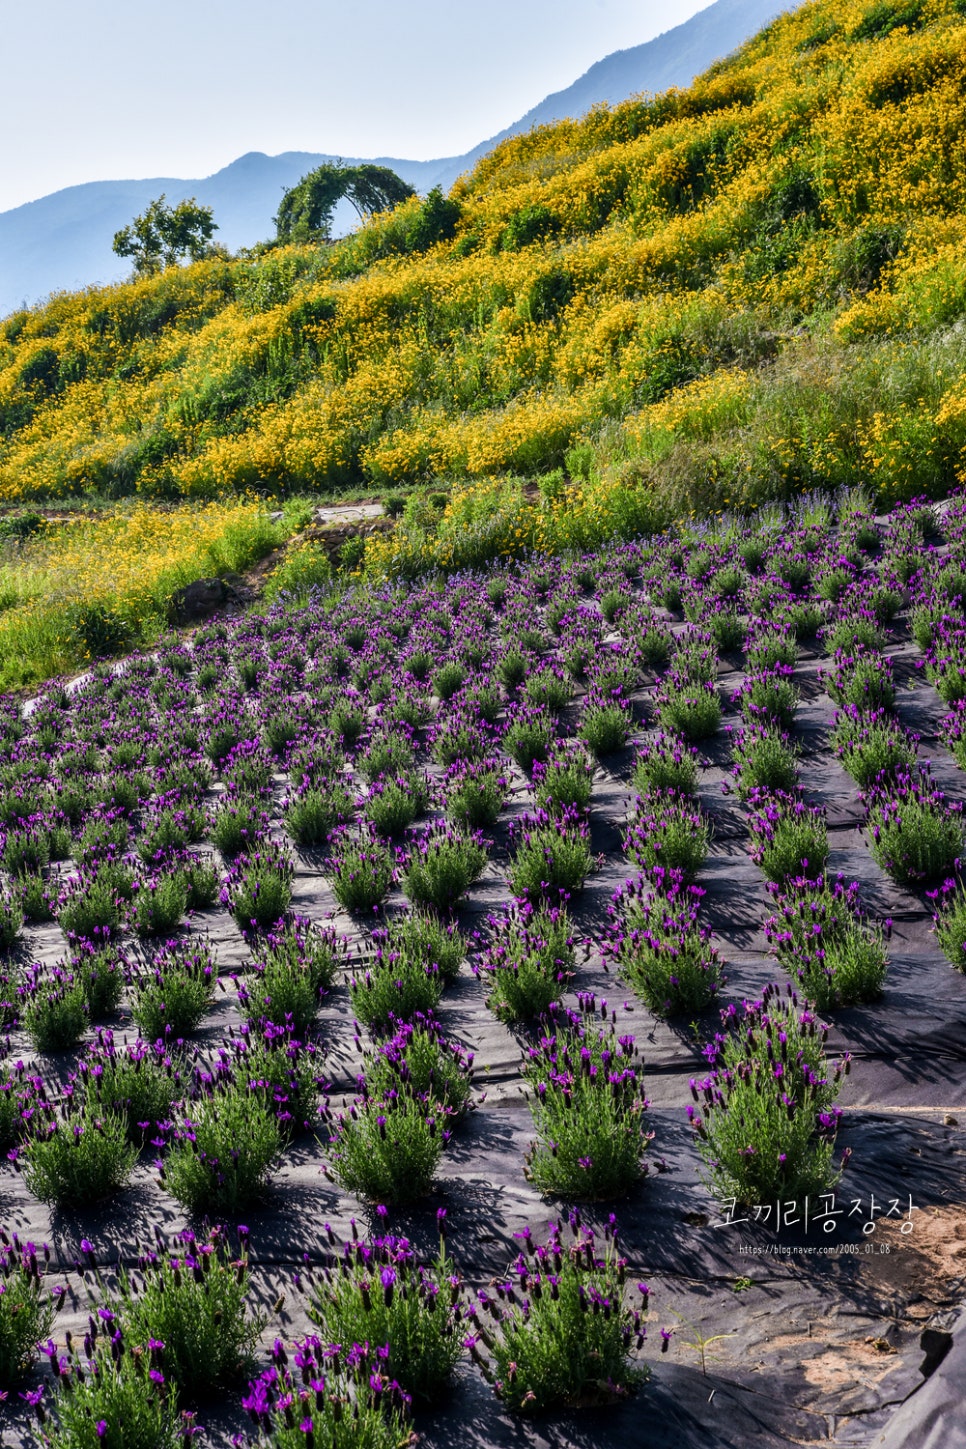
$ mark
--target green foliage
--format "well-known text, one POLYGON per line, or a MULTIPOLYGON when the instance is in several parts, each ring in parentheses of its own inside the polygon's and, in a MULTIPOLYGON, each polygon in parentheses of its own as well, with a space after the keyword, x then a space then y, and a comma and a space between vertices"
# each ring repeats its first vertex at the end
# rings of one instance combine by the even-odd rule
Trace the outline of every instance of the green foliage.
POLYGON ((337 1118, 331 1113, 332 1133, 330 1140, 332 1169, 343 1188, 379 1204, 410 1205, 425 1197, 430 1191, 444 1143, 445 1115, 436 1104, 427 1104, 404 1093, 385 1100, 363 1100, 337 1118))
POLYGON ((305 176, 284 195, 275 220, 277 239, 284 243, 304 243, 328 239, 333 214, 339 201, 347 198, 360 216, 389 210, 413 195, 412 188, 388 168, 365 164, 354 167, 331 163, 324 163, 305 176))
POLYGON ((560 224, 554 212, 545 205, 532 204, 511 215, 506 224, 500 238, 500 245, 504 250, 515 251, 552 236, 559 232, 560 224))
POLYGON ((559 1013, 555 1028, 546 1030, 537 1046, 528 1048, 523 1065, 537 1137, 528 1154, 526 1174, 541 1191, 586 1200, 609 1199, 625 1195, 643 1174, 645 1098, 636 1064, 637 1054, 631 1037, 618 1038, 615 1031, 582 1026, 579 1015, 559 1013))
POLYGON ((12 1388, 20 1384, 31 1371, 39 1345, 49 1334, 54 1320, 56 1300, 44 1293, 42 1270, 33 1244, 24 1247, 5 1244, 0 1248, 0 1382, 12 1388))
POLYGON ((307 921, 297 920, 278 933, 270 934, 261 944, 255 973, 239 990, 242 1009, 250 1019, 270 1022, 279 1027, 288 1025, 297 1038, 302 1039, 313 1027, 324 995, 332 985, 337 963, 337 946, 334 936, 311 927, 307 921))
POLYGON ((106 1338, 94 1343, 89 1360, 81 1362, 77 1344, 73 1345, 63 1372, 58 1376, 51 1417, 44 1425, 40 1442, 48 1449, 180 1449, 184 1442, 184 1431, 193 1427, 191 1419, 177 1413, 174 1400, 162 1370, 153 1367, 153 1358, 136 1360, 122 1349, 115 1357, 106 1338))
POLYGON ((79 976, 56 966, 47 973, 35 967, 26 985, 22 1021, 34 1047, 41 1052, 55 1052, 67 1050, 76 1044, 85 1030, 88 1020, 83 979, 79 976))
POLYGON ((560 1229, 552 1224, 547 1244, 535 1245, 528 1226, 524 1235, 526 1254, 521 1253, 506 1277, 519 1285, 520 1297, 512 1296, 507 1306, 496 1308, 500 1328, 494 1340, 486 1330, 480 1334, 493 1359, 484 1358, 473 1344, 474 1355, 506 1407, 517 1413, 538 1415, 561 1409, 584 1409, 623 1400, 643 1382, 647 1372, 630 1367, 628 1350, 634 1333, 643 1338, 641 1320, 647 1309, 647 1285, 640 1285, 641 1307, 624 1307, 626 1261, 620 1256, 608 1229, 602 1256, 589 1229, 574 1226, 572 1243, 564 1242, 560 1229), (556 1292, 544 1291, 545 1264, 551 1265, 556 1292), (530 1257, 536 1247, 540 1260, 530 1257))
POLYGON ((100 1112, 90 1109, 58 1117, 52 1106, 43 1103, 32 1121, 30 1134, 23 1149, 22 1159, 24 1179, 30 1191, 41 1201, 66 1209, 86 1208, 112 1195, 125 1184, 137 1158, 137 1148, 129 1141, 125 1117, 111 1111, 100 1112))
POLYGON ((888 0, 880 0, 863 15, 861 20, 851 33, 851 40, 880 40, 901 26, 916 30, 922 22, 924 5, 916 0, 912 3, 900 4, 888 3, 888 0))
POLYGON ((360 1021, 374 1032, 384 1033, 392 1030, 396 1022, 408 1022, 434 1011, 442 997, 443 981, 438 965, 430 959, 423 958, 421 953, 395 947, 395 943, 387 941, 367 964, 365 969, 350 980, 350 992, 353 1012, 360 1021))
POLYGON ((231 1087, 219 1090, 211 1096, 187 1104, 185 1118, 175 1124, 174 1137, 163 1162, 161 1177, 166 1190, 190 1212, 234 1215, 262 1199, 282 1145, 281 1128, 269 1107, 247 1092, 231 1087))
POLYGON ((346 1243, 337 1265, 324 1271, 312 1295, 310 1314, 329 1342, 386 1344, 390 1348, 384 1372, 419 1403, 426 1404, 445 1394, 462 1350, 463 1329, 459 1310, 460 1281, 447 1257, 443 1243, 434 1263, 421 1266, 406 1239, 382 1238, 372 1245, 356 1242, 346 1243))
POLYGON ((958 971, 966 973, 966 893, 959 882, 950 879, 938 897, 939 910, 934 920, 936 934, 941 949, 949 961, 958 971))
POLYGON ((195 262, 207 254, 213 233, 217 228, 211 208, 198 204, 194 198, 183 200, 173 207, 166 205, 164 193, 128 226, 115 233, 112 246, 118 256, 132 258, 137 275, 151 275, 166 267, 174 265, 185 255, 195 262))
POLYGON ((488 992, 487 1005, 501 1020, 512 1022, 537 1018, 559 1001, 573 973, 575 958, 571 921, 565 910, 558 908, 537 909, 525 904, 512 908, 501 920, 494 922, 494 933, 478 968, 488 992))
POLYGON ((192 1033, 199 1025, 214 996, 217 979, 217 968, 209 947, 204 942, 194 948, 190 941, 180 942, 170 941, 156 952, 148 964, 135 975, 132 984, 132 1015, 144 1038, 150 1042, 170 1038, 174 1041, 192 1033))
POLYGON ((841 1077, 848 1068, 848 1058, 833 1064, 826 1059, 824 1049, 827 1029, 794 996, 784 1002, 773 985, 759 1002, 745 1002, 743 1015, 734 1008, 722 1013, 728 1030, 718 1034, 706 1054, 713 1068, 707 1079, 692 1084, 692 1094, 699 1107, 689 1109, 713 1192, 721 1199, 747 1204, 816 1196, 831 1189, 839 1175, 833 1164, 833 1145, 840 1112, 835 1106, 841 1077))
POLYGON ((180 1403, 195 1403, 230 1385, 254 1364, 254 1351, 265 1318, 253 1312, 249 1303, 248 1260, 244 1247, 238 1259, 232 1257, 221 1233, 216 1228, 201 1241, 188 1229, 165 1252, 149 1254, 144 1262, 140 1282, 125 1274, 120 1282, 127 1341, 146 1349, 151 1339, 162 1342, 165 1375, 174 1382, 180 1403))
POLYGON ((370 913, 380 905, 394 884, 396 876, 391 856, 385 846, 376 839, 356 839, 346 834, 336 839, 327 866, 327 872, 331 877, 333 890, 340 905, 351 912, 370 913))

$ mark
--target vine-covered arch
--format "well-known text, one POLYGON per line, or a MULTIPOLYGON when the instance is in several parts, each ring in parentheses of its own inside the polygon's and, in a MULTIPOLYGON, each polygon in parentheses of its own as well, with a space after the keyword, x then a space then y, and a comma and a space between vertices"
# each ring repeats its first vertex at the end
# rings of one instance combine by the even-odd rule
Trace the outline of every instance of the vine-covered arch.
POLYGON ((277 238, 284 242, 306 242, 328 238, 333 214, 339 201, 345 198, 351 203, 360 217, 390 209, 415 194, 412 188, 389 168, 368 164, 349 166, 325 162, 304 177, 284 195, 275 220, 277 238))

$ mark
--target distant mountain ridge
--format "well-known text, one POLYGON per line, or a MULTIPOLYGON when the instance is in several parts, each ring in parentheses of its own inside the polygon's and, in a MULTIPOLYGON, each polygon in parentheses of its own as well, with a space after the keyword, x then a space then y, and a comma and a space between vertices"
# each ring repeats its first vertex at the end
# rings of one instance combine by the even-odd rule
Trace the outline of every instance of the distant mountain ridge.
MULTIPOLYGON (((207 178, 194 180, 168 177, 93 182, 72 186, 0 214, 0 316, 55 291, 122 280, 131 269, 110 250, 113 234, 163 191, 171 203, 191 195, 212 208, 219 227, 216 239, 233 250, 270 237, 273 218, 282 194, 312 168, 339 157, 326 153, 288 152, 272 157, 252 151, 207 178)), ((777 0, 717 0, 690 20, 641 45, 613 53, 594 65, 570 87, 547 97, 514 124, 460 156, 421 161, 390 157, 343 159, 352 164, 367 160, 389 166, 422 194, 439 184, 444 190, 503 139, 570 116, 577 118, 599 103, 614 104, 642 92, 658 93, 673 86, 685 86, 717 59, 733 51, 777 15, 792 7, 777 0)), ((336 216, 336 229, 349 230, 355 215, 345 202, 336 216)))

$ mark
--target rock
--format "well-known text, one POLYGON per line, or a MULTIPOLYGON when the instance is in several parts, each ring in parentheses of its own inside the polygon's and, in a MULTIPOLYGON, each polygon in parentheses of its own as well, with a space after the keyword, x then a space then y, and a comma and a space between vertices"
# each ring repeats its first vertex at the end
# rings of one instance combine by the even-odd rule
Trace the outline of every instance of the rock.
POLYGON ((171 616, 174 623, 187 624, 207 617, 226 601, 228 593, 225 583, 219 578, 206 578, 194 581, 174 593, 171 600, 171 616))

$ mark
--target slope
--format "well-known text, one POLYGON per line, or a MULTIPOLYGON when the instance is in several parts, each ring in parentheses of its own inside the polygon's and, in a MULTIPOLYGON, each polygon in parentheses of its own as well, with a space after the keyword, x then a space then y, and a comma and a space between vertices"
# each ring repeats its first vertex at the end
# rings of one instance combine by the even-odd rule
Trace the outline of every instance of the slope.
MULTIPOLYGON (((0 315, 57 290, 121 280, 128 269, 110 250, 113 234, 163 191, 171 202, 191 196, 212 207, 220 228, 216 239, 231 250, 254 245, 270 234, 280 195, 314 167, 337 157, 313 152, 291 152, 272 157, 249 152, 210 177, 198 179, 170 178, 96 182, 70 187, 0 214, 0 315)), ((376 158, 376 164, 388 165, 423 194, 438 184, 445 189, 502 140, 539 125, 581 115, 600 102, 616 103, 641 92, 657 93, 669 87, 686 85, 713 60, 730 52, 783 7, 774 0, 716 0, 707 9, 654 40, 604 58, 568 88, 545 99, 513 125, 461 156, 421 161, 391 157, 376 158)), ((336 235, 355 226, 355 212, 346 204, 336 218, 336 235)))
POLYGON ((715 509, 867 480, 887 499, 945 490, 962 472, 966 419, 961 318, 966 307, 966 25, 957 0, 856 8, 842 0, 822 0, 778 21, 687 90, 607 109, 500 143, 454 191, 451 207, 414 200, 332 247, 275 250, 242 262, 215 260, 128 285, 62 298, 6 322, 0 364, 0 496, 8 500, 86 494, 187 500, 236 493, 483 480, 453 517, 464 534, 502 506, 499 481, 507 475, 543 475, 548 507, 538 521, 500 535, 499 547, 556 545, 563 529, 635 528, 690 508, 715 509), (569 495, 561 467, 588 492, 569 495))

